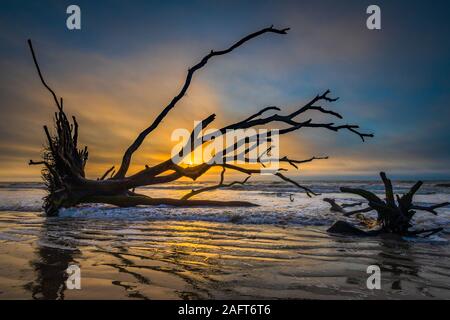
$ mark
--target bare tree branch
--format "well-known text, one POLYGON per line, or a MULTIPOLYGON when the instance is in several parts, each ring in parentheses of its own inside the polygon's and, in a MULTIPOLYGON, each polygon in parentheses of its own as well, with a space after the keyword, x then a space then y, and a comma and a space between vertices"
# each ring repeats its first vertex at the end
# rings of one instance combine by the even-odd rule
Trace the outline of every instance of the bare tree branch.
POLYGON ((362 189, 354 188, 342 187, 341 186, 340 191, 344 193, 349 193, 356 194, 362 197, 367 200, 371 203, 383 203, 383 201, 377 196, 373 193, 369 191, 362 189))
POLYGON ((329 203, 331 207, 330 210, 331 211, 342 213, 346 216, 350 216, 354 214, 363 213, 369 212, 373 210, 372 208, 368 207, 362 209, 358 209, 353 211, 349 211, 349 212, 344 209, 346 207, 350 207, 357 206, 362 204, 362 202, 360 202, 349 204, 343 204, 341 205, 337 204, 335 200, 330 198, 325 198, 322 200, 328 203, 329 203))
POLYGON ((42 83, 52 95, 54 99, 55 103, 59 110, 62 110, 62 99, 60 104, 57 97, 55 93, 45 81, 43 77, 38 63, 36 58, 34 50, 32 44, 31 39, 28 39, 28 43, 30 50, 31 51, 33 60, 38 73, 40 79, 42 83))
POLYGON ((384 184, 385 188, 386 200, 388 206, 392 207, 396 207, 394 196, 392 183, 390 179, 389 180, 384 172, 381 172, 380 175, 384 184))
POLYGON ((430 206, 429 207, 416 205, 412 205, 411 208, 412 209, 429 212, 435 215, 439 215, 438 214, 435 210, 435 209, 448 206, 450 205, 450 202, 444 202, 446 203, 442 203, 430 206))
POLYGON ((343 209, 344 208, 358 206, 362 205, 365 202, 357 202, 353 203, 345 203, 341 205, 343 209))
POLYGON ((292 166, 297 169, 299 169, 298 168, 297 164, 308 163, 306 162, 311 162, 314 160, 321 160, 330 158, 327 156, 322 157, 318 157, 314 156, 308 159, 302 160, 289 159, 287 156, 285 156, 281 158, 280 157, 279 162, 287 162, 292 166))
POLYGON ((303 186, 289 178, 288 178, 279 172, 273 174, 279 177, 283 180, 292 184, 305 191, 308 197, 311 197, 311 195, 319 195, 321 194, 317 193, 314 192, 310 189, 304 186, 303 186))
POLYGON ((272 26, 271 27, 260 30, 241 39, 227 49, 219 51, 213 51, 213 50, 198 63, 189 69, 186 77, 185 82, 180 91, 155 119, 151 125, 141 132, 134 142, 130 146, 126 151, 123 157, 121 165, 114 178, 116 179, 125 177, 130 164, 132 155, 140 146, 148 134, 150 134, 161 122, 169 112, 170 110, 174 108, 178 101, 182 99, 189 87, 193 76, 195 72, 205 66, 212 57, 223 55, 229 53, 246 42, 263 34, 267 33, 286 34, 289 28, 281 29, 277 29, 272 26))
POLYGON ((99 179, 100 180, 104 180, 108 175, 110 173, 114 170, 115 166, 113 166, 107 170, 99 179))
MULTIPOLYGON (((218 130, 224 135, 228 130, 245 129, 268 124, 274 122, 284 123, 290 126, 284 129, 278 130, 280 135, 288 133, 305 127, 314 128, 325 128, 336 132, 340 130, 345 129, 357 134, 364 142, 366 137, 373 137, 373 134, 362 133, 357 130, 360 126, 356 125, 341 125, 337 126, 332 123, 313 123, 311 119, 300 122, 296 121, 294 118, 303 113, 309 110, 317 111, 328 114, 332 114, 339 118, 343 117, 338 113, 313 106, 314 103, 320 100, 332 102, 337 100, 337 98, 329 98, 328 95, 331 91, 327 90, 322 95, 318 95, 304 106, 293 112, 287 115, 274 114, 274 115, 264 118, 255 119, 269 110, 275 110, 280 111, 280 108, 276 107, 268 107, 251 116, 245 120, 226 126, 218 130)), ((222 135, 216 131, 203 136, 203 141, 207 141, 222 135)))
POLYGON ((226 169, 226 167, 223 167, 220 177, 220 181, 219 183, 215 185, 209 186, 195 190, 193 190, 189 193, 185 195, 180 199, 185 200, 186 200, 194 196, 204 192, 215 190, 221 188, 230 187, 234 185, 239 184, 243 185, 248 181, 251 176, 251 175, 247 176, 243 181, 234 181, 230 183, 226 184, 224 182, 224 177, 226 169))

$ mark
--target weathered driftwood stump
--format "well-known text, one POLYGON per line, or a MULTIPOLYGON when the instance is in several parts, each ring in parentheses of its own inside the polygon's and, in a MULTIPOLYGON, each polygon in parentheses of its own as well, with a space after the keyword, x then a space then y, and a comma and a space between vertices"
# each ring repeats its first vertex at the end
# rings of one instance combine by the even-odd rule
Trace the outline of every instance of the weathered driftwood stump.
POLYGON ((442 203, 427 207, 413 204, 413 197, 422 185, 422 181, 417 182, 407 193, 401 196, 394 194, 391 180, 387 178, 385 173, 381 171, 380 175, 385 187, 385 200, 380 199, 378 196, 371 192, 363 189, 343 187, 340 188, 341 192, 355 194, 360 196, 369 202, 367 207, 352 211, 346 211, 343 206, 338 205, 333 199, 323 199, 331 205, 330 210, 340 212, 347 216, 357 215, 360 221, 367 225, 370 224, 370 219, 365 220, 360 214, 374 211, 378 212, 376 222, 372 226, 376 225, 378 229, 366 231, 361 230, 346 222, 342 221, 336 222, 328 231, 332 233, 337 233, 359 235, 395 234, 403 236, 415 236, 422 234, 428 236, 443 230, 441 228, 414 230, 409 230, 413 227, 412 220, 417 210, 424 211, 437 215, 436 209, 449 205, 449 202, 442 203))

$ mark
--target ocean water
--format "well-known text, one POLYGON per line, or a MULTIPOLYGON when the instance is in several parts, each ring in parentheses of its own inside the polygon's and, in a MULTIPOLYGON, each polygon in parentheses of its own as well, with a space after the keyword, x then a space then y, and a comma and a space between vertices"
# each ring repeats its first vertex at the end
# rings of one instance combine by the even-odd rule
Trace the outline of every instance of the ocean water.
MULTIPOLYGON (((46 192, 39 183, 0 183, 0 299, 273 299, 383 299, 450 298, 450 207, 438 209, 438 217, 426 212, 416 214, 415 222, 419 228, 443 227, 444 231, 426 239, 401 239, 385 237, 368 238, 346 237, 327 234, 326 229, 336 220, 346 220, 341 214, 330 212, 328 204, 323 201, 324 197, 334 198, 343 203, 361 201, 355 196, 338 192, 340 186, 362 187, 383 195, 382 183, 363 181, 316 181, 303 183, 322 195, 310 198, 292 186, 278 182, 253 182, 245 186, 205 193, 198 198, 228 200, 242 200, 257 203, 259 207, 245 208, 176 208, 165 206, 129 208, 116 208, 105 205, 88 205, 61 210, 59 217, 46 218, 41 209, 41 199, 46 192), (70 290, 64 285, 67 278, 66 269, 71 263, 80 266, 82 289, 70 290), (378 265, 381 270, 381 290, 371 290, 366 287, 368 265, 378 265)), ((426 182, 415 198, 415 203, 429 205, 450 200, 450 189, 436 186, 436 182, 426 182)), ((160 187, 147 187, 136 191, 156 197, 179 197, 190 190, 207 183, 177 183, 160 187)), ((396 193, 406 192, 413 182, 395 182, 396 193)))

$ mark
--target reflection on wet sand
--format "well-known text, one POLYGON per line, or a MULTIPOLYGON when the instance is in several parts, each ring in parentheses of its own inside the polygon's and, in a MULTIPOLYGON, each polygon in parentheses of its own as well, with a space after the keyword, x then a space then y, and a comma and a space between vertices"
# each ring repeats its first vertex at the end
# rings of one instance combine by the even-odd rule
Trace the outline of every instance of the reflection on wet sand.
MULTIPOLYGON (((427 228, 437 226, 444 227, 445 231, 426 240, 404 240, 384 238, 359 238, 332 236, 325 232, 327 226, 343 216, 331 212, 321 196, 310 198, 281 184, 250 184, 250 190, 221 190, 208 196, 229 200, 237 199, 259 203, 260 207, 242 210, 218 208, 189 208, 183 209, 167 207, 113 208, 94 205, 66 210, 59 217, 47 218, 41 213, 43 190, 26 186, 8 184, 0 190, 0 299, 271 299, 331 299, 357 299, 450 298, 450 254, 448 222, 450 218, 450 208, 439 209, 439 216, 431 218, 427 215, 417 217, 420 227, 427 228), (65 285, 66 269, 72 263, 81 267, 81 290, 69 290, 65 285), (368 290, 366 285, 368 265, 378 264, 381 269, 381 290, 368 290), (294 201, 290 201, 289 194, 295 194, 294 201)), ((449 190, 427 184, 419 196, 419 201, 428 204, 448 201, 449 190)), ((322 182, 313 184, 324 196, 351 201, 358 200, 334 192, 342 182, 322 182)), ((192 186, 176 185, 161 189, 146 189, 138 191, 150 195, 172 197, 192 186)), ((384 190, 382 185, 365 182, 353 182, 352 186, 368 188, 373 191, 384 190)), ((411 183, 401 183, 395 187, 407 190, 411 183)))
POLYGON ((410 278, 415 278, 419 276, 420 267, 414 260, 413 256, 410 254, 411 244, 406 241, 400 239, 396 239, 393 241, 381 240, 383 250, 379 254, 379 259, 378 263, 382 273, 386 274, 387 273, 391 274, 392 279, 391 282, 391 289, 396 290, 400 292, 402 289, 402 279, 403 275, 407 275, 410 278))
MULTIPOLYGON (((2 233, 18 237, 26 236, 22 242, 5 241, 1 247, 2 257, 11 255, 11 250, 32 262, 7 275, 22 286, 25 293, 15 292, 14 296, 38 299, 223 299, 318 298, 324 299, 407 298, 450 298, 450 260, 447 244, 403 241, 398 239, 378 238, 371 239, 331 236, 324 231, 326 227, 309 227, 254 225, 193 221, 137 221, 110 219, 44 218, 35 213, 36 222, 30 223, 31 218, 17 220, 11 228, 13 216, 7 216, 9 229, 2 233), (366 288, 367 265, 378 264, 382 273, 382 290, 370 290, 366 288), (65 285, 67 267, 72 263, 80 266, 82 290, 68 290, 65 285), (31 265, 32 271, 30 276, 27 270, 31 265), (36 248, 29 253, 30 245, 36 248)), ((9 297, 15 289, 0 281, 1 297, 9 297)), ((0 276, 5 276, 6 271, 0 268, 0 276)))
POLYGON ((49 219, 45 219, 42 225, 42 229, 39 238, 41 243, 46 243, 46 245, 37 246, 36 253, 37 258, 31 261, 30 263, 36 275, 34 280, 24 285, 25 289, 31 292, 31 297, 34 299, 63 300, 66 287, 66 281, 68 276, 66 272, 69 265, 74 262, 74 255, 79 254, 78 250, 74 248, 64 249, 52 246, 52 243, 56 244, 61 240, 57 238, 60 225, 56 224, 49 219))

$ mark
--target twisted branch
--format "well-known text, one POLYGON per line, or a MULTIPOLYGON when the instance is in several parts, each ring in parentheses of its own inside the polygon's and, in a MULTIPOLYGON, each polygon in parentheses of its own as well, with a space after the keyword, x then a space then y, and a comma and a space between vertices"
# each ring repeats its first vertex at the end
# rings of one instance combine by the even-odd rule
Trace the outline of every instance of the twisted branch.
POLYGON ((251 176, 251 175, 247 176, 243 181, 234 181, 230 183, 226 184, 224 183, 224 179, 226 168, 224 166, 220 175, 220 181, 218 184, 202 188, 195 190, 193 190, 189 193, 185 195, 180 199, 185 200, 186 200, 194 196, 204 192, 215 190, 221 188, 230 187, 237 184, 243 185, 248 181, 251 176))
POLYGON ((185 82, 180 91, 155 119, 151 125, 141 132, 134 142, 131 144, 124 154, 121 165, 114 178, 117 179, 125 177, 126 174, 130 165, 132 155, 140 146, 147 136, 149 134, 155 129, 156 129, 161 122, 166 116, 170 110, 174 108, 178 101, 182 99, 189 87, 193 76, 195 72, 205 66, 209 60, 213 57, 227 54, 244 44, 244 43, 265 33, 286 34, 289 29, 290 28, 278 29, 272 27, 263 29, 248 35, 237 42, 227 49, 219 51, 215 51, 211 50, 209 54, 202 58, 201 61, 189 69, 186 77, 185 82))

